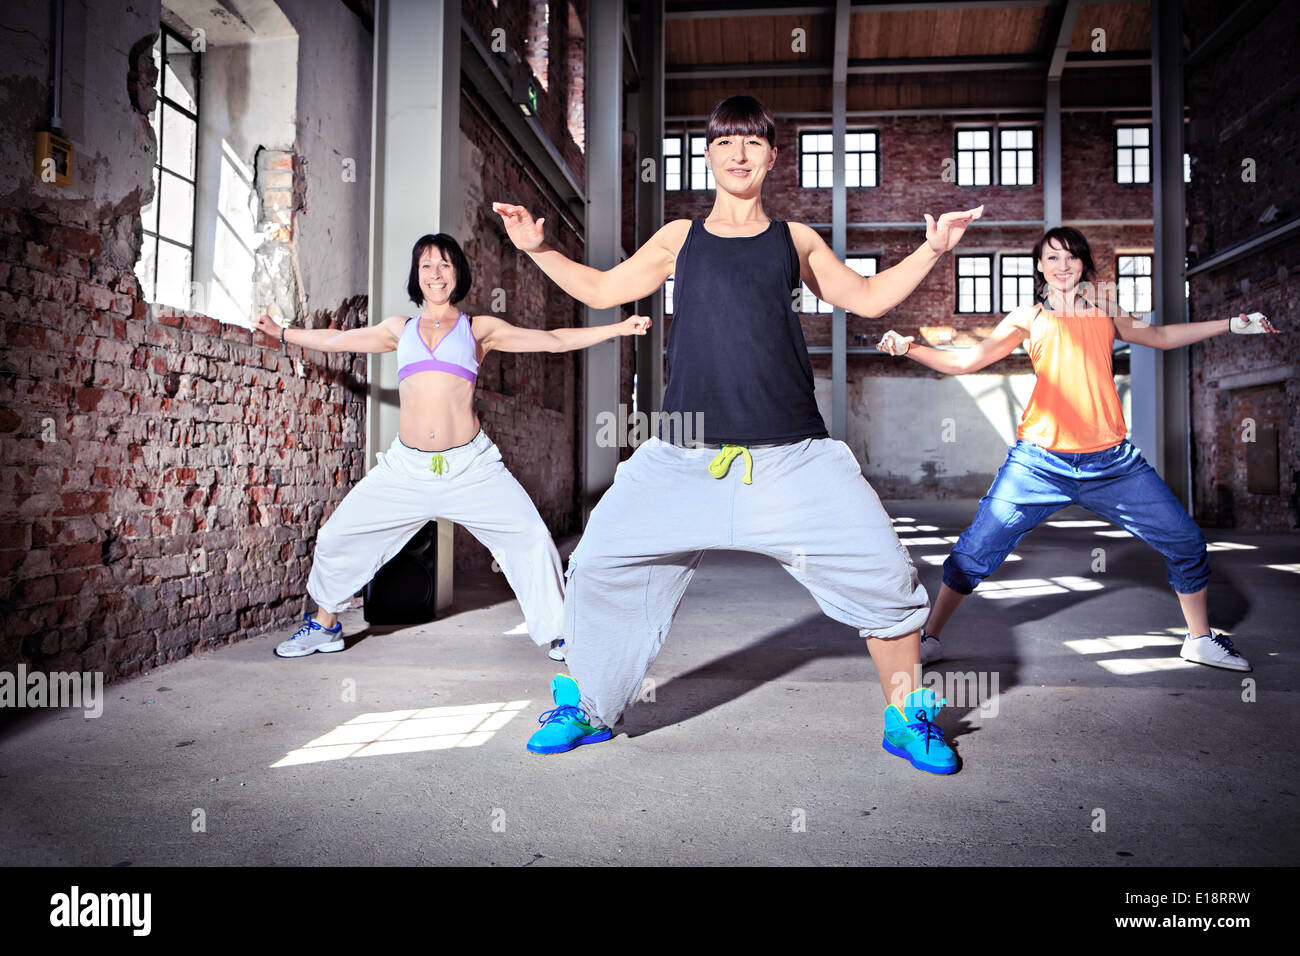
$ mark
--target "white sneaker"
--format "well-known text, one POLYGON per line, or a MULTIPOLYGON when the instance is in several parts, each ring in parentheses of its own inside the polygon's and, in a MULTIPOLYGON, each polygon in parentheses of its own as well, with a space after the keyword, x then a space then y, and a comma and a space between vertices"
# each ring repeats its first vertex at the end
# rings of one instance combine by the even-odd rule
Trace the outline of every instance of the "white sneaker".
POLYGON ((551 642, 548 656, 552 661, 563 662, 566 660, 563 649, 566 642, 562 639, 556 639, 551 642))
POLYGON ((292 658, 306 656, 318 651, 328 653, 344 650, 345 643, 342 634, 342 626, 340 621, 331 629, 324 628, 314 620, 310 614, 304 613, 304 624, 290 639, 278 645, 273 653, 282 658, 292 658))
POLYGON ((1180 652, 1180 657, 1188 661, 1236 671, 1252 671, 1250 663, 1235 650, 1230 639, 1223 635, 1212 633, 1195 638, 1187 634, 1180 652))
POLYGON ((928 634, 922 629, 922 635, 920 652, 922 664, 929 664, 943 659, 943 649, 939 638, 928 634))

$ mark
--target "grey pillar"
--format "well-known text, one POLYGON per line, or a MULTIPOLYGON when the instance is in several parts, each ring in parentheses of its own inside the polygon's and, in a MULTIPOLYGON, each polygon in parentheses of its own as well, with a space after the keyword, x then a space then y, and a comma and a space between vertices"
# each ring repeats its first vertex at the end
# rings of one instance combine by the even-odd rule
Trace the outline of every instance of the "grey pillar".
MULTIPOLYGON (((369 303, 371 325, 393 315, 410 314, 415 310, 406 293, 411 247, 422 234, 444 232, 457 236, 460 227, 459 152, 460 0, 378 0, 375 13, 374 81, 369 303)), ((399 413, 396 353, 369 356, 366 447, 368 465, 373 466, 378 452, 386 448, 397 434, 399 413)), ((452 523, 439 522, 437 607, 443 608, 452 600, 452 523)))
MULTIPOLYGON (((1153 181, 1154 229, 1153 304, 1156 320, 1165 325, 1188 321, 1185 291, 1185 216, 1183 170, 1183 37, 1181 0, 1154 0, 1151 5, 1152 31, 1153 181)), ((1154 353, 1154 360, 1163 366, 1163 381, 1156 395, 1157 443, 1161 448, 1160 463, 1152 463, 1184 505, 1191 509, 1191 483, 1188 348, 1154 353)))
POLYGON ((1061 83, 1059 77, 1046 80, 1046 90, 1043 129, 1043 213, 1045 230, 1061 226, 1062 216, 1061 164, 1060 95, 1061 83))
MULTIPOLYGON (((622 215, 621 201, 622 79, 624 0, 589 0, 585 92, 587 187, 585 264, 606 271, 619 262, 622 215)), ((617 415, 619 398, 619 340, 610 340, 582 351, 583 371, 582 513, 583 523, 612 481, 619 454, 619 447, 601 447, 597 442, 597 418, 602 412, 617 415)), ((604 325, 619 319, 619 309, 588 309, 584 312, 587 326, 604 325)))
MULTIPOLYGON (((664 91, 663 0, 643 0, 640 6, 637 59, 641 72, 638 96, 638 138, 641 153, 637 158, 638 181, 636 247, 644 245, 663 224, 663 165, 662 146, 664 119, 663 109, 664 91), (654 180, 647 182, 642 172, 645 159, 654 159, 654 180)), ((652 319, 652 325, 646 335, 635 340, 637 351, 637 405, 639 410, 648 413, 661 410, 663 390, 664 298, 661 290, 638 304, 638 311, 652 319)))
POLYGON ((1061 225, 1062 217, 1061 186, 1061 148, 1060 109, 1061 77, 1065 66, 1081 0, 1068 0, 1061 14, 1046 78, 1043 136, 1043 174, 1044 220, 1045 228, 1050 229, 1061 225))
MULTIPOLYGON (((846 257, 847 243, 846 227, 847 219, 845 142, 846 124, 846 89, 849 40, 850 0, 837 0, 836 13, 832 100, 833 176, 832 193, 832 251, 841 261, 846 257)), ((831 438, 843 441, 847 435, 847 385, 846 312, 836 305, 832 314, 832 352, 831 359, 832 395, 831 438)))

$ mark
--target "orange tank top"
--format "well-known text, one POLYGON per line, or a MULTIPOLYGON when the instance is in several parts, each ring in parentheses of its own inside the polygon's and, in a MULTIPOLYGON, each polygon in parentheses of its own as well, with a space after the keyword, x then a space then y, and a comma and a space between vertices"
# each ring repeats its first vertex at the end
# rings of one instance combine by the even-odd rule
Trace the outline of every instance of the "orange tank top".
POLYGON ((1114 379, 1112 353, 1115 335, 1113 319, 1095 307, 1068 315, 1053 313, 1040 305, 1030 323, 1027 347, 1037 379, 1017 433, 1019 438, 1049 450, 1070 453, 1088 453, 1112 447, 1125 440, 1127 429, 1114 379))

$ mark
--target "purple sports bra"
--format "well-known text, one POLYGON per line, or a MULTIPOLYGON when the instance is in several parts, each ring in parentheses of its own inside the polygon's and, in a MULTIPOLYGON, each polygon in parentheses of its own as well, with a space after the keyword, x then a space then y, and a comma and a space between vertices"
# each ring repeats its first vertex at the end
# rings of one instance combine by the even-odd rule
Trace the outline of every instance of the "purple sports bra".
POLYGON ((477 347, 472 331, 470 318, 462 311, 453 326, 432 351, 419 334, 418 315, 405 323, 397 348, 399 383, 410 375, 427 371, 440 371, 455 375, 475 384, 477 377, 477 347))

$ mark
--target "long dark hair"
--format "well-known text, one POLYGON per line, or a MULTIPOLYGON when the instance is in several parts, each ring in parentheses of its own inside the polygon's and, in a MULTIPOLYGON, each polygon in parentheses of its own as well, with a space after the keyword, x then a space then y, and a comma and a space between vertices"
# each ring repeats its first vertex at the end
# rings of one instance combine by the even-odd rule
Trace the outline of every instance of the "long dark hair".
POLYGON ((437 248, 442 255, 454 268, 456 275, 456 282, 449 300, 453 304, 460 302, 467 294, 472 284, 472 277, 469 263, 460 246, 454 238, 444 233, 423 235, 415 244, 412 250, 411 264, 407 287, 410 298, 416 305, 423 306, 424 297, 419 284, 419 262, 425 251, 432 247, 437 248))
MULTIPOLYGON (((1032 254, 1036 272, 1044 250, 1053 239, 1082 262, 1084 267, 1080 283, 1093 283, 1096 276, 1096 270, 1089 244, 1081 232, 1067 225, 1048 229, 1033 247, 1032 254)), ((1046 296, 1049 286, 1044 275, 1039 288, 1039 298, 1046 296)))

